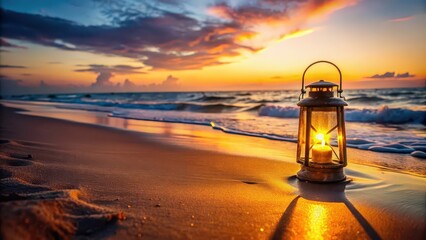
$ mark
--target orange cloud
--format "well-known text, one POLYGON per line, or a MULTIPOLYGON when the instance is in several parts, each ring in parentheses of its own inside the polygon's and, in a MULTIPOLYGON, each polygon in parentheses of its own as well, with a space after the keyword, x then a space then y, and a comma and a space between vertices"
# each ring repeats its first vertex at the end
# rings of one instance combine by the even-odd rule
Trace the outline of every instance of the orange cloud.
POLYGON ((244 41, 252 39, 258 35, 258 33, 252 32, 245 32, 241 33, 237 35, 236 36, 236 41, 239 42, 244 42, 244 41))
POLYGON ((301 30, 297 30, 288 34, 285 35, 277 41, 283 41, 288 39, 300 37, 313 33, 316 29, 312 28, 311 29, 301 30))
POLYGON ((358 1, 358 0, 309 0, 304 3, 299 10, 299 14, 305 17, 306 18, 311 18, 324 17, 338 10, 351 6, 355 5, 358 1))
POLYGON ((246 45, 260 50, 266 47, 273 42, 291 38, 300 37, 312 33, 315 29, 298 30, 304 28, 305 24, 312 19, 316 18, 325 17, 334 12, 340 9, 356 4, 359 0, 318 0, 292 1, 291 4, 286 4, 282 1, 270 0, 259 0, 255 4, 245 5, 241 5, 237 7, 233 7, 225 3, 216 4, 208 8, 208 13, 227 22, 232 25, 237 26, 239 30, 245 30, 248 32, 234 34, 234 42, 246 45))

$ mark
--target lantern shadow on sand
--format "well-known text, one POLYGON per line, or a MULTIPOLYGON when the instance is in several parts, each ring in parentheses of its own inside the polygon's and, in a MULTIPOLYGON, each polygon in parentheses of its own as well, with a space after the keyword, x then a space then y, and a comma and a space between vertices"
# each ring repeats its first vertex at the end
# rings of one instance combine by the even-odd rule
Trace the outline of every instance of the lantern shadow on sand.
POLYGON ((302 77, 302 86, 298 104, 300 108, 298 137, 297 154, 297 162, 301 164, 301 170, 297 173, 297 177, 301 180, 316 182, 337 182, 345 179, 343 169, 347 164, 346 143, 346 139, 344 115, 344 108, 347 104, 342 96, 342 75, 340 69, 334 64, 328 61, 317 61, 308 66, 305 70, 302 77), (338 71, 340 78, 340 85, 322 80, 310 84, 305 87, 305 74, 312 66, 319 63, 328 63, 335 67, 338 71), (303 98, 306 92, 305 88, 309 90, 309 97, 303 98), (337 89, 337 97, 334 96, 337 89))
POLYGON ((270 239, 274 240, 285 239, 381 239, 376 231, 348 199, 345 193, 346 185, 350 183, 350 179, 333 184, 311 183, 297 180, 295 176, 288 178, 289 183, 298 189, 299 195, 292 200, 282 215, 270 239))

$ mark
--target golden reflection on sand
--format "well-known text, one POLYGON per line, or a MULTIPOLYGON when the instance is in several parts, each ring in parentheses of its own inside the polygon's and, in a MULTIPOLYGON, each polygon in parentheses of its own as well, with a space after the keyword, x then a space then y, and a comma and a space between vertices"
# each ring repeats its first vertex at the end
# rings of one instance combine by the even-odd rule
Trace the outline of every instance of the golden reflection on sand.
POLYGON ((313 204, 309 205, 306 212, 307 212, 307 225, 309 230, 306 233, 306 237, 310 239, 317 240, 322 240, 325 232, 327 231, 327 211, 322 205, 318 204, 313 204))
POLYGON ((317 240, 324 239, 348 239, 348 236, 356 237, 358 239, 368 239, 369 235, 344 203, 340 202, 324 202, 308 200, 298 196, 289 206, 283 214, 271 239, 277 240, 280 239, 313 239, 317 240))
POLYGON ((293 178, 289 178, 290 185, 297 186, 299 194, 292 200, 283 213, 271 238, 272 240, 287 239, 376 239, 380 239, 380 237, 375 229, 369 222, 357 209, 346 196, 345 191, 346 185, 351 182, 349 180, 335 184, 319 184, 300 181, 293 178))

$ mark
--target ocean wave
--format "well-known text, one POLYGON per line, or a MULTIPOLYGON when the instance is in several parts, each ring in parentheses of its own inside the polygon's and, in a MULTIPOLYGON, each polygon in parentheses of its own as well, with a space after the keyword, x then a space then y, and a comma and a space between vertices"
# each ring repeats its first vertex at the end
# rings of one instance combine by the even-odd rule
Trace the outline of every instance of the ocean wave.
POLYGON ((390 92, 386 94, 386 95, 394 97, 404 96, 407 95, 412 96, 416 95, 416 92, 410 91, 402 91, 400 92, 390 92))
POLYGON ((414 123, 426 125, 426 111, 417 111, 409 109, 399 108, 390 108, 387 106, 383 106, 377 109, 363 109, 361 110, 349 109, 345 113, 345 117, 347 121, 358 122, 371 122, 385 124, 401 124, 414 123))
POLYGON ((204 95, 200 97, 193 100, 194 101, 202 102, 215 101, 232 100, 236 99, 235 98, 234 96, 214 96, 204 95))
POLYGON ((368 103, 373 103, 385 101, 389 100, 381 97, 375 96, 358 96, 360 97, 355 97, 347 99, 348 102, 368 103))
POLYGON ((252 105, 247 107, 242 108, 239 112, 257 111, 265 105, 263 104, 254 104, 256 105, 252 105))
POLYGON ((281 100, 273 100, 269 99, 255 100, 248 99, 248 102, 253 103, 265 104, 268 103, 279 103, 283 101, 281 100))
MULTIPOLYGON (((376 109, 346 109, 345 113, 345 117, 346 121, 353 122, 367 122, 385 124, 406 124, 410 123, 426 125, 426 111, 417 111, 409 109, 399 108, 390 108, 387 106, 383 106, 376 109)), ((299 108, 293 107, 286 107, 274 105, 267 105, 260 108, 258 112, 258 116, 268 116, 282 118, 299 118, 299 108)))
POLYGON ((258 112, 259 117, 260 116, 266 116, 282 118, 298 118, 299 116, 299 108, 293 107, 285 107, 274 105, 267 105, 262 107, 261 107, 258 112))
POLYGON ((264 105, 260 104, 240 105, 224 104, 226 103, 199 103, 189 102, 167 103, 168 102, 160 103, 156 102, 134 103, 130 103, 108 102, 103 101, 101 102, 79 103, 74 106, 70 105, 65 106, 61 106, 61 108, 68 108, 85 110, 94 111, 93 109, 113 108, 118 109, 125 109, 148 110, 171 111, 183 111, 205 113, 227 113, 232 112, 255 111, 264 105))

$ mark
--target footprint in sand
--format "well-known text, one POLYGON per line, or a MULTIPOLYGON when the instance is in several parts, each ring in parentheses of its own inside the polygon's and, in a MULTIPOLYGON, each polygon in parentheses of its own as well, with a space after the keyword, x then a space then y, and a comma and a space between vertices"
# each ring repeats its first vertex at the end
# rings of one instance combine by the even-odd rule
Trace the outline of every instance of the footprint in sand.
POLYGON ((13 141, 8 140, 4 139, 0 139, 1 150, 0 151, 0 160, 4 163, 9 166, 25 166, 32 165, 33 163, 33 156, 30 154, 26 153, 16 152, 9 148, 9 146, 15 145, 17 144, 13 141))
POLYGON ((113 232, 117 226, 113 222, 127 218, 122 212, 118 212, 93 204, 84 201, 78 197, 82 194, 81 190, 69 184, 65 184, 58 189, 54 189, 37 183, 42 181, 33 181, 30 183, 13 176, 11 169, 2 168, 2 166, 26 166, 36 163, 33 156, 21 148, 24 146, 39 147, 34 144, 25 142, 19 142, 0 139, 0 210, 0 220, 0 228, 5 230, 0 238, 9 239, 45 239, 98 238, 98 233, 113 232))
POLYGON ((27 154, 15 153, 11 153, 8 155, 12 158, 18 159, 31 160, 33 159, 31 154, 27 154))
POLYGON ((6 165, 11 166, 26 166, 31 165, 33 164, 32 159, 33 161, 33 158, 31 154, 11 153, 7 153, 1 152, 0 155, 0 159, 6 163, 6 165))
POLYGON ((97 238, 96 232, 104 232, 115 229, 114 222, 125 219, 124 214, 115 212, 109 209, 85 202, 78 197, 81 193, 79 189, 53 189, 41 185, 37 185, 30 183, 18 178, 2 178, 0 182, 2 186, 0 190, 0 208, 4 210, 0 213, 0 217, 4 220, 0 223, 1 228, 6 230, 2 232, 4 239, 44 239, 97 238))

